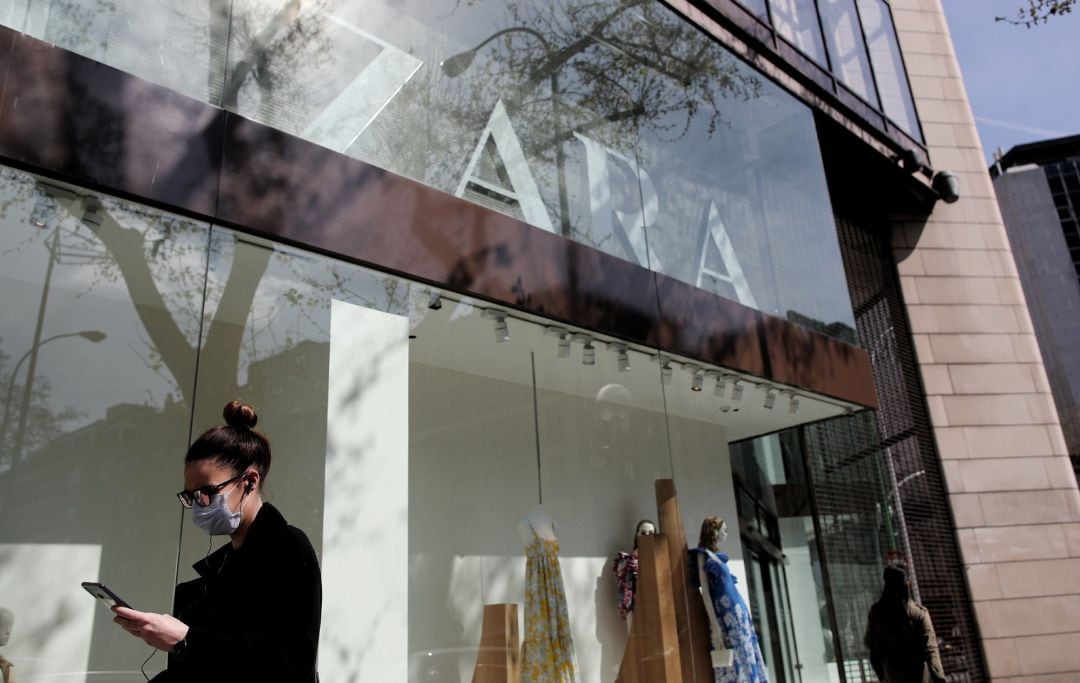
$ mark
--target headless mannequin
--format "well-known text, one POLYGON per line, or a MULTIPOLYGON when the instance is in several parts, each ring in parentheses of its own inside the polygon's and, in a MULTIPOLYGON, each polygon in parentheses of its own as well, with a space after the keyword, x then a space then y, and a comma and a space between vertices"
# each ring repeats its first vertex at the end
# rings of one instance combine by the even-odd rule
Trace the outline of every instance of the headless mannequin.
POLYGON ((555 534, 555 524, 543 504, 537 506, 520 521, 517 528, 525 546, 531 543, 534 537, 538 537, 550 541, 558 540, 555 534))
MULTIPOLYGON (((14 613, 9 609, 0 607, 0 646, 6 646, 9 641, 14 622, 14 613)), ((0 679, 5 683, 15 683, 15 677, 12 663, 0 654, 0 679)))
MULTIPOLYGON (((721 668, 731 666, 733 661, 733 651, 726 648, 720 625, 715 611, 707 574, 705 569, 706 557, 705 553, 697 553, 697 560, 698 574, 701 589, 701 593, 709 620, 712 646, 713 646, 711 653, 713 668, 721 668)), ((719 549, 719 545, 728 535, 726 523, 722 523, 719 530, 713 535, 707 548, 710 553, 714 553, 719 549)))

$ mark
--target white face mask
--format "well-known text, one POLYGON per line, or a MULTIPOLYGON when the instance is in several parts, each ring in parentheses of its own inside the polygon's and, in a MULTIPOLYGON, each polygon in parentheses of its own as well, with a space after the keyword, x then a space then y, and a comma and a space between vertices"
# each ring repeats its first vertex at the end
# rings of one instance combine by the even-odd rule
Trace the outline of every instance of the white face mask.
POLYGON ((210 535, 229 535, 236 531, 241 521, 243 502, 237 512, 230 512, 227 506, 225 493, 217 493, 211 500, 210 504, 204 507, 197 504, 192 505, 192 520, 195 525, 210 535))

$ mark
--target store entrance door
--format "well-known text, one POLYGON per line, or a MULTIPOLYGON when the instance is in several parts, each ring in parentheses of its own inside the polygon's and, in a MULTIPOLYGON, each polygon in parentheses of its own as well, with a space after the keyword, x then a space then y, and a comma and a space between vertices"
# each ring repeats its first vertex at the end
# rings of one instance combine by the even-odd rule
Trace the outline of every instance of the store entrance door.
POLYGON ((796 434, 779 433, 730 445, 743 554, 746 590, 754 625, 771 681, 779 683, 839 683, 832 641, 833 628, 828 610, 804 469, 796 434))
POLYGON ((748 586, 751 599, 752 620, 758 635, 763 657, 769 670, 770 680, 779 683, 802 683, 797 675, 799 667, 797 653, 791 628, 790 602, 787 595, 782 553, 766 541, 745 534, 743 538, 748 586))

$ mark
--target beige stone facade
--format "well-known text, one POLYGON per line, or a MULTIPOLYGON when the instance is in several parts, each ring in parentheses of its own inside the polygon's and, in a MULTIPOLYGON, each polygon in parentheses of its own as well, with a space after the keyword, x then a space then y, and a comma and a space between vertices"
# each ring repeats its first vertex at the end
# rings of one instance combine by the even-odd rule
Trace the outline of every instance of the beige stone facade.
POLYGON ((998 681, 1080 681, 1080 499, 1029 316, 946 23, 940 0, 892 0, 896 24, 934 169, 952 171, 960 177, 962 198, 952 206, 939 202, 928 220, 897 219, 894 229, 894 247, 937 442, 957 526, 959 541, 991 679, 998 681))

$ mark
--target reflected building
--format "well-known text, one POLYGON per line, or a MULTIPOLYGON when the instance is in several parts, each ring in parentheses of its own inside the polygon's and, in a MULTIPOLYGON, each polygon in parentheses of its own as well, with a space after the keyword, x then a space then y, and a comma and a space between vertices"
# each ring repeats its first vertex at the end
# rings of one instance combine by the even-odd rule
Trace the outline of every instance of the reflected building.
MULTIPOLYGON (((188 3, 19 2, 0 22, 4 92, 0 121, 0 386, 5 390, 0 467, 0 594, 16 596, 20 632, 4 651, 24 676, 137 679, 145 651, 78 591, 78 580, 102 580, 141 608, 168 612, 174 587, 215 544, 191 526, 176 501, 186 447, 235 397, 255 406, 274 451, 268 498, 311 538, 322 563, 325 596, 319 664, 323 680, 470 681, 477 666, 486 606, 525 602, 525 552, 518 521, 540 510, 554 521, 579 681, 608 683, 635 654, 618 612, 611 558, 631 547, 638 519, 657 519, 665 538, 695 545, 702 519, 719 514, 733 529, 723 548, 751 614, 770 680, 788 683, 875 681, 862 633, 886 564, 906 565, 918 600, 930 609, 950 680, 1014 679, 1079 672, 1071 614, 1048 608, 1075 596, 1077 490, 1032 333, 1010 243, 996 211, 966 99, 941 84, 960 75, 927 70, 953 51, 938 3, 856 0, 719 2, 630 0, 361 1, 188 3), (1021 608, 1048 615, 1038 628, 1008 617, 1021 608), (958 178, 960 201, 946 204, 939 190, 958 178)), ((677 680, 712 680, 698 658, 709 637, 692 618, 696 597, 676 583, 666 589, 679 629, 665 657, 677 680)))

